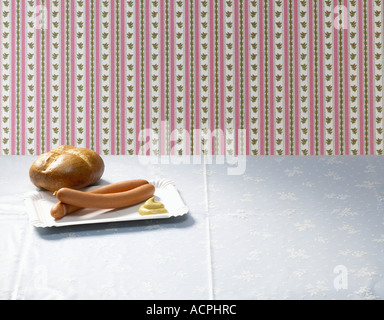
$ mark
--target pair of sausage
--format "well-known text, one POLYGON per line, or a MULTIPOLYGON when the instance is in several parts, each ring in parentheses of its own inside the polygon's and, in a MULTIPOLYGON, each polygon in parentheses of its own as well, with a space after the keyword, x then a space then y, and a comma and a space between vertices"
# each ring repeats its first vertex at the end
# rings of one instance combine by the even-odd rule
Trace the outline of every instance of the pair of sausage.
POLYGON ((68 188, 61 188, 56 193, 56 197, 60 202, 53 206, 50 212, 52 217, 56 219, 60 219, 66 215, 82 208, 94 208, 103 209, 120 208, 134 205, 144 201, 153 196, 155 191, 155 187, 147 181, 143 179, 134 179, 111 184, 86 192, 81 191, 68 188))

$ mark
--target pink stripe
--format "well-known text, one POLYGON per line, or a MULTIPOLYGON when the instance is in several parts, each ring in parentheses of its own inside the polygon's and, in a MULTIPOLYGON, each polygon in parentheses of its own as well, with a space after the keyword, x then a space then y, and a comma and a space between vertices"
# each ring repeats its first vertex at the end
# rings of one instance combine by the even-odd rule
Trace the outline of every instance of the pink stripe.
POLYGON ((11 140, 11 155, 16 154, 17 133, 16 128, 16 98, 16 53, 16 19, 17 21, 16 12, 16 1, 11 1, 11 16, 10 20, 11 22, 11 128, 10 132, 11 140))
MULTIPOLYGON (((60 16, 60 31, 61 41, 60 45, 61 65, 61 75, 60 73, 61 81, 61 107, 60 105, 61 111, 61 144, 67 144, 66 137, 66 98, 65 94, 66 82, 66 67, 65 60, 66 56, 65 51, 66 36, 65 27, 65 1, 61 1, 60 16)), ((39 105, 36 100, 36 105, 39 105)))
POLYGON ((294 90, 295 98, 294 96, 295 104, 295 120, 294 124, 295 128, 294 127, 295 137, 294 141, 295 147, 295 155, 300 155, 300 102, 299 95, 300 97, 299 86, 299 69, 300 65, 299 60, 299 30, 298 26, 299 16, 298 7, 299 5, 297 1, 293 1, 294 5, 294 15, 293 19, 294 29, 293 34, 294 32, 294 90))
MULTIPOLYGON (((36 89, 35 94, 36 92, 36 122, 35 127, 36 131, 36 154, 41 154, 41 29, 35 29, 35 45, 36 49, 35 54, 36 58, 35 67, 36 89)), ((37 0, 36 7, 40 6, 41 4, 40 0, 37 0)), ((11 1, 14 3, 17 1, 11 1)))
MULTIPOLYGON (((333 67, 334 68, 333 72, 334 88, 333 86, 334 108, 334 144, 335 142, 334 151, 334 155, 339 155, 340 146, 339 145, 339 137, 340 133, 339 124, 339 114, 340 110, 339 101, 339 51, 338 53, 339 45, 339 30, 334 27, 333 32, 334 37, 333 40, 333 56, 334 60, 333 67)), ((338 0, 334 0, 334 7, 338 6, 338 0)))
MULTIPOLYGON (((244 64, 245 62, 244 71, 244 81, 245 79, 244 88, 245 110, 244 112, 245 126, 246 137, 245 135, 245 154, 248 155, 250 154, 250 128, 249 121, 250 115, 249 111, 250 107, 250 96, 249 92, 250 86, 250 81, 249 71, 250 67, 249 46, 250 48, 249 41, 249 1, 245 0, 244 3, 244 55, 244 64)), ((224 42, 223 40, 222 56, 223 61, 225 57, 224 50, 224 42)), ((222 37, 224 37, 224 18, 222 20, 222 26, 223 28, 222 33, 222 37)), ((222 66, 223 74, 221 77, 224 80, 225 75, 224 72, 224 62, 222 66)), ((223 94, 222 100, 222 104, 226 103, 225 102, 225 98, 223 94)), ((224 13, 223 11, 219 16, 224 17, 224 13)), ((224 111, 223 113, 223 123, 224 121, 224 111)), ((224 81, 223 85, 224 87, 224 81)))
POLYGON ((364 90, 364 59, 363 44, 364 40, 363 17, 363 1, 359 1, 358 12, 358 33, 359 41, 358 45, 359 51, 358 55, 359 57, 359 94, 360 116, 359 120, 360 124, 359 132, 360 134, 360 153, 362 156, 365 152, 365 148, 364 121, 364 109, 365 105, 364 90))
MULTIPOLYGON (((269 142, 270 150, 269 154, 274 156, 275 150, 275 133, 274 126, 275 120, 274 111, 275 107, 274 102, 275 101, 274 92, 275 88, 274 77, 274 23, 269 23, 269 75, 270 83, 269 87, 270 101, 269 106, 270 114, 269 125, 270 123, 269 134, 269 142)), ((274 16, 273 3, 270 3, 269 12, 269 21, 274 21, 274 16)), ((249 68, 245 68, 246 71, 249 68)), ((248 46, 245 47, 248 48, 248 46)))
MULTIPOLYGON (((190 127, 190 47, 189 43, 190 39, 189 34, 190 30, 189 15, 189 1, 185 1, 184 4, 184 48, 185 58, 184 63, 185 69, 184 73, 185 83, 185 90, 184 94, 185 100, 185 110, 184 114, 185 122, 185 130, 191 134, 190 127)), ((188 135, 183 137, 185 142, 185 150, 183 150, 183 154, 185 152, 186 156, 190 154, 190 140, 188 135)))
MULTIPOLYGON (((169 14, 170 20, 169 25, 170 23, 169 31, 170 29, 170 119, 171 137, 175 127, 175 28, 174 15, 175 17, 174 8, 174 1, 170 1, 169 14)), ((171 151, 170 149, 171 154, 176 154, 172 150, 174 151, 175 142, 171 140, 171 151)))
POLYGON ((141 14, 140 13, 140 5, 139 1, 135 1, 135 36, 136 34, 135 41, 135 71, 136 71, 135 75, 136 85, 135 91, 136 113, 136 123, 135 127, 136 133, 136 154, 140 154, 141 150, 140 145, 140 138, 139 134, 141 129, 140 122, 141 107, 140 86, 140 72, 141 68, 140 63, 140 47, 141 49, 140 41, 141 37, 140 36, 141 32, 140 27, 141 14))
MULTIPOLYGON (((3 136, 3 130, 0 130, 0 155, 3 155, 4 153, 3 136)), ((3 18, 2 13, 2 9, 0 5, 0 24, 2 23, 1 19, 3 18)), ((0 98, 1 100, 3 96, 2 91, 3 86, 0 86, 0 98)), ((4 47, 0 45, 0 58, 2 55, 2 47, 4 47)), ((0 68, 0 79, 1 79, 3 75, 2 74, 2 68, 0 68)), ((3 111, 0 107, 0 118, 2 118, 2 113, 3 111)), ((2 127, 1 123, 0 125, 0 129, 2 127)))
MULTIPOLYGON (((382 14, 381 17, 382 19, 380 21, 382 28, 380 30, 382 33, 384 30, 384 14, 382 14)), ((382 68, 380 73, 377 75, 381 77, 381 79, 384 79, 383 76, 384 78, 384 68, 382 68)), ((382 55, 380 60, 379 60, 382 65, 383 65, 384 61, 384 56, 382 55)), ((384 97, 382 93, 381 95, 381 99, 383 99, 384 97)), ((383 102, 381 100, 380 105, 381 107, 383 102)), ((383 7, 384 9, 384 5, 383 3, 383 7)), ((384 37, 383 40, 381 41, 384 41, 384 37)))
POLYGON ((120 137, 121 135, 120 144, 121 148, 120 153, 125 156, 126 152, 126 81, 125 83, 126 76, 125 72, 126 68, 126 45, 125 41, 126 37, 126 23, 125 18, 126 14, 125 7, 125 1, 120 1, 120 62, 119 60, 120 66, 120 126, 120 137))
MULTIPOLYGON (((210 102, 210 129, 213 133, 215 129, 215 45, 214 47, 215 41, 215 30, 214 25, 215 21, 214 2, 213 0, 208 3, 210 4, 209 11, 209 44, 210 42, 209 49, 209 55, 210 57, 209 68, 210 90, 209 88, 210 102)), ((212 134, 211 148, 212 146, 211 154, 215 154, 214 134, 212 134)))
POLYGON ((374 117, 374 90, 375 86, 374 79, 374 71, 373 67, 375 59, 374 52, 374 39, 375 37, 373 29, 374 20, 373 17, 373 4, 372 0, 368 0, 368 55, 369 77, 368 81, 369 91, 369 154, 374 156, 375 152, 375 134, 374 130, 375 126, 374 117))
MULTIPOLYGON (((20 116, 21 120, 21 154, 24 155, 26 154, 26 125, 26 118, 25 120, 26 112, 26 6, 21 4, 21 29, 20 27, 21 37, 20 41, 21 47, 21 92, 20 90, 21 98, 21 112, 20 116)), ((47 83, 48 85, 48 80, 47 83)))
MULTIPOLYGON (((288 1, 284 1, 284 20, 283 24, 284 26, 283 30, 284 34, 284 80, 285 78, 284 85, 284 93, 285 109, 284 120, 285 126, 284 124, 285 138, 285 155, 290 155, 290 129, 289 131, 290 125, 290 110, 289 83, 290 79, 289 74, 290 67, 289 66, 289 18, 288 1)), ((260 97, 264 96, 263 95, 263 90, 260 90, 260 97)), ((262 78, 262 73, 260 71, 260 82, 262 78)), ((260 67, 262 64, 260 60, 260 67)), ((263 30, 260 27, 259 30, 263 30)), ((262 119, 259 120, 262 121, 262 119)))
POLYGON ((309 39, 309 80, 309 104, 310 126, 310 155, 315 155, 315 134, 314 132, 315 128, 314 113, 315 115, 314 94, 314 34, 313 36, 314 31, 313 24, 314 26, 313 13, 313 2, 309 0, 308 7, 308 19, 309 35, 308 33, 309 39))
POLYGON ((165 94, 166 87, 165 72, 165 17, 165 2, 160 0, 160 60, 160 110, 161 128, 160 145, 161 155, 166 155, 166 143, 165 145, 166 138, 165 133, 166 135, 165 128, 165 113, 166 109, 165 94))
POLYGON ((324 155, 325 151, 324 136, 324 46, 323 15, 323 1, 319 1, 319 24, 318 22, 319 28, 319 85, 319 124, 320 148, 320 155, 324 155))
POLYGON ((91 147, 90 143, 91 137, 90 124, 91 110, 90 112, 91 106, 91 99, 90 94, 91 90, 90 69, 90 62, 91 58, 90 47, 90 0, 85 0, 85 58, 85 66, 86 70, 85 75, 85 95, 86 103, 85 107, 86 111, 86 129, 85 127, 86 135, 86 149, 91 147))
MULTIPOLYGON (((194 17, 195 19, 194 24, 195 30, 194 34, 195 38, 194 40, 195 48, 194 46, 195 52, 195 99, 195 125, 196 133, 199 133, 200 127, 200 96, 200 59, 197 57, 200 57, 200 44, 199 40, 200 30, 199 26, 200 24, 199 16, 200 18, 199 4, 199 0, 195 0, 195 13, 194 17)), ((200 135, 194 136, 194 155, 200 155, 200 135)))
MULTIPOLYGON (((151 37, 151 32, 150 9, 150 0, 146 0, 145 3, 145 50, 145 109, 145 113, 146 111, 144 129, 146 130, 151 128, 151 121, 150 117, 151 113, 151 54, 151 45, 150 41, 151 37)), ((146 155, 150 155, 151 148, 149 147, 146 151, 146 155)))
POLYGON ((110 154, 114 155, 116 152, 116 125, 115 121, 116 117, 116 78, 115 80, 116 75, 115 58, 116 52, 115 48, 116 44, 115 25, 115 1, 111 1, 110 4, 110 47, 110 106, 110 131, 111 147, 110 154))
MULTIPOLYGON (((16 58, 15 54, 10 54, 11 58, 11 114, 11 126, 10 130, 11 144, 11 155, 16 154, 16 113, 12 111, 12 110, 16 110, 16 58)), ((11 53, 16 52, 16 1, 12 1, 11 4, 11 31, 10 29, 11 35, 11 53)))
MULTIPOLYGON (((51 74, 50 70, 51 66, 51 43, 50 39, 51 35, 50 5, 50 1, 46 1, 45 6, 47 10, 46 22, 47 28, 45 29, 46 49, 46 59, 45 63, 46 69, 46 99, 45 97, 46 109, 46 151, 51 150, 51 74)), ((26 29, 21 29, 24 30, 26 29)))
POLYGON ((100 16, 101 12, 100 7, 100 1, 95 1, 95 124, 96 128, 95 133, 96 137, 95 138, 95 148, 97 153, 100 153, 100 149, 101 145, 100 140, 100 108, 101 95, 100 80, 100 76, 101 72, 100 67, 101 67, 100 54, 100 45, 101 41, 100 36, 100 16))
POLYGON ((76 133, 77 129, 76 126, 77 122, 76 121, 76 84, 77 80, 75 76, 76 74, 76 44, 75 40, 76 32, 75 22, 76 14, 75 7, 76 3, 73 1, 71 1, 70 14, 70 48, 69 53, 71 57, 70 62, 70 80, 69 80, 71 88, 70 96, 71 101, 70 105, 71 113, 71 143, 73 146, 77 146, 76 133))
MULTIPOLYGON (((349 67, 348 69, 349 63, 349 34, 348 29, 344 29, 343 32, 344 41, 344 45, 343 49, 344 55, 343 59, 344 61, 344 80, 343 78, 344 86, 344 144, 345 148, 344 153, 349 156, 350 152, 350 146, 349 139, 350 141, 349 114, 349 67)), ((348 13, 348 0, 344 0, 343 4, 347 9, 348 13)))

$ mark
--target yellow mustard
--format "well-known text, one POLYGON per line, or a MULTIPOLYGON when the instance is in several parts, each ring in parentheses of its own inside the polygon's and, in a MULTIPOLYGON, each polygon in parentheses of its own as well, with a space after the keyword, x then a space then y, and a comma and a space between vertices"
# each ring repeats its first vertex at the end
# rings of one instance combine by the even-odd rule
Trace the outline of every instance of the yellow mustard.
POLYGON ((163 203, 155 201, 155 197, 152 197, 146 201, 141 207, 140 205, 139 212, 142 215, 144 215, 159 214, 168 213, 167 209, 165 208, 163 203))

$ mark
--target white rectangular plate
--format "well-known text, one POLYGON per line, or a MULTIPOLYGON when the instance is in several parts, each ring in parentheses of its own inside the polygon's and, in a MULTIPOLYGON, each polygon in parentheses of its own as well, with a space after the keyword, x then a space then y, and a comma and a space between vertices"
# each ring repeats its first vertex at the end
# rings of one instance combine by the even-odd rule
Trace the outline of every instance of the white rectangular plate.
POLYGON ((25 201, 31 224, 36 227, 58 227, 71 225, 75 225, 99 223, 125 221, 168 218, 183 215, 188 213, 189 209, 184 203, 173 181, 164 179, 150 181, 155 187, 155 200, 163 203, 168 212, 164 214, 144 215, 140 215, 138 210, 142 203, 134 206, 118 209, 81 209, 56 221, 50 214, 50 210, 57 201, 56 197, 52 195, 52 192, 44 191, 35 191, 26 195, 25 201))

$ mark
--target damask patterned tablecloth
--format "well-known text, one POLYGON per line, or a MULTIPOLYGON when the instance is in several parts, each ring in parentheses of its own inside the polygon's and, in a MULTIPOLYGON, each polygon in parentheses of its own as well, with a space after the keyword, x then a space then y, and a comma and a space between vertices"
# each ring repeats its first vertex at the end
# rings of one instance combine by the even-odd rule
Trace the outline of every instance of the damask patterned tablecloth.
POLYGON ((204 161, 193 161, 189 158, 143 158, 123 156, 104 156, 106 168, 103 178, 104 183, 139 177, 149 179, 166 178, 174 181, 189 210, 188 215, 166 219, 107 223, 47 228, 36 228, 30 225, 24 199, 26 193, 36 190, 29 180, 28 170, 35 157, 25 156, 2 156, 0 160, 2 171, 0 178, 0 299, 384 299, 384 171, 383 158, 379 156, 340 156, 292 157, 272 156, 243 158, 242 167, 231 164, 225 159, 209 158, 204 161))

